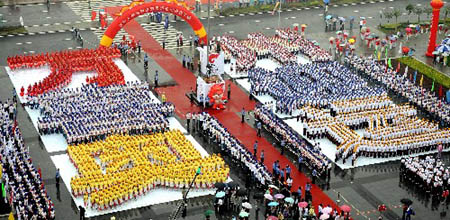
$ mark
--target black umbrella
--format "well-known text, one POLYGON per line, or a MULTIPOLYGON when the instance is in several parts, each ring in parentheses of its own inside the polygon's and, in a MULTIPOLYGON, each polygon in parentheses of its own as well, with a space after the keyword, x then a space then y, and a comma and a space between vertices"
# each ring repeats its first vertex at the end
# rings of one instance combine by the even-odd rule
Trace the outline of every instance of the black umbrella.
POLYGON ((414 202, 412 201, 411 200, 407 198, 404 198, 399 201, 404 204, 409 206, 410 205, 414 202))
POLYGON ((236 193, 237 196, 243 196, 247 195, 247 194, 246 190, 241 188, 242 189, 239 189, 236 193))
POLYGON ((264 198, 264 194, 262 193, 255 193, 253 197, 255 199, 263 199, 264 198))
POLYGON ((290 197, 291 195, 290 196, 290 191, 285 188, 281 191, 281 195, 282 194, 286 197, 290 197))
POLYGON ((220 190, 220 189, 224 189, 225 185, 224 183, 215 183, 214 186, 216 188, 220 190))
POLYGON ((230 188, 236 188, 234 187, 239 186, 239 184, 235 182, 231 182, 227 184, 230 188))

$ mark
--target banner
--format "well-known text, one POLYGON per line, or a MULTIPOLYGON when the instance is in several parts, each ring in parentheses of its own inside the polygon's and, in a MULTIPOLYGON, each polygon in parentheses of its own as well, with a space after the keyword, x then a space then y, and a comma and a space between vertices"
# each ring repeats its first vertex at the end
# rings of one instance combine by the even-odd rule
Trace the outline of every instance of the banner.
POLYGON ((273 10, 272 15, 274 15, 276 11, 280 4, 280 0, 279 2, 278 0, 273 10))
POLYGON ((211 54, 210 55, 208 60, 211 66, 211 75, 220 75, 224 74, 224 53, 222 52, 220 52, 220 54, 215 53, 211 54))
POLYGON ((200 68, 200 72, 204 74, 206 74, 207 57, 206 50, 207 52, 207 48, 205 45, 202 49, 202 47, 197 47, 197 51, 198 50, 200 54, 199 56, 200 68))

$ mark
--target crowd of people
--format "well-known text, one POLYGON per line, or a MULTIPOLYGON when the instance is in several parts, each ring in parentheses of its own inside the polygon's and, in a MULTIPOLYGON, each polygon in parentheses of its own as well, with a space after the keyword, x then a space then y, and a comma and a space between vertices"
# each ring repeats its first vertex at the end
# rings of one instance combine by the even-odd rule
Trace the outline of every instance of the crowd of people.
POLYGON ((369 87, 365 81, 347 68, 337 62, 320 63, 315 62, 301 65, 295 64, 286 65, 276 68, 274 72, 261 68, 254 68, 248 71, 249 79, 251 86, 251 91, 257 95, 270 95, 277 100, 276 105, 277 112, 292 114, 296 110, 301 108, 301 106, 308 105, 319 107, 328 107, 331 102, 341 100, 348 100, 385 94, 384 89, 369 87))
POLYGON ((328 167, 328 164, 332 162, 327 159, 327 158, 321 151, 317 146, 309 146, 303 138, 283 121, 276 116, 267 106, 260 104, 256 106, 254 111, 255 117, 258 121, 261 121, 270 132, 281 141, 284 141, 287 145, 281 147, 285 147, 291 151, 295 155, 302 158, 303 163, 310 167, 312 169, 314 169, 320 173, 325 172, 328 167))
POLYGON ((118 66, 114 63, 113 59, 121 56, 119 49, 108 47, 99 47, 95 49, 84 49, 69 51, 64 51, 31 55, 17 55, 13 57, 8 57, 7 60, 8 67, 13 71, 24 68, 36 68, 48 65, 50 69, 50 74, 42 80, 31 85, 26 88, 21 88, 21 95, 35 96, 66 86, 71 82, 73 73, 81 71, 96 71, 96 76, 86 79, 87 83, 95 83, 101 86, 120 84, 123 85, 125 82, 123 73, 118 66))
POLYGON ((292 63, 297 61, 297 57, 295 55, 298 50, 299 49, 286 39, 281 38, 276 35, 271 37, 267 37, 261 33, 248 33, 248 39, 242 41, 242 44, 256 52, 257 59, 267 58, 271 58, 273 60, 277 61, 282 64, 292 63))
POLYGON ((188 188, 197 170, 201 166, 201 175, 197 176, 194 183, 194 188, 201 189, 213 188, 215 183, 223 183, 227 181, 229 174, 229 169, 220 155, 215 154, 203 157, 200 153, 184 135, 178 130, 172 130, 162 133, 157 133, 149 135, 112 135, 103 140, 84 144, 72 145, 68 146, 68 154, 71 161, 77 169, 78 175, 71 178, 71 189, 74 196, 83 196, 85 205, 97 210, 111 209, 144 194, 157 187, 162 187, 179 189, 188 188), (100 164, 96 161, 95 157, 99 158, 100 164))
POLYGON ((385 85, 390 89, 409 100, 410 102, 426 112, 430 113, 431 117, 437 119, 444 127, 448 127, 450 124, 450 104, 445 102, 442 97, 440 98, 431 92, 421 86, 416 84, 417 77, 409 77, 414 79, 408 79, 408 76, 404 74, 397 74, 395 70, 388 67, 389 65, 385 62, 380 62, 371 57, 364 58, 356 56, 349 56, 345 58, 345 63, 356 70, 369 76, 373 79, 385 85))
POLYGON ((45 93, 36 97, 32 97, 28 103, 31 108, 40 109, 42 116, 38 120, 38 129, 41 134, 63 133, 68 143, 84 143, 96 140, 103 139, 108 135, 115 134, 141 134, 161 132, 168 130, 169 123, 166 117, 172 115, 175 108, 173 104, 167 102, 158 104, 151 94, 148 83, 132 82, 127 82, 127 85, 113 85, 104 87, 100 87, 95 84, 86 84, 79 88, 74 89, 66 88, 45 93))
POLYGON ((239 42, 236 38, 231 36, 226 35, 221 37, 219 42, 223 51, 225 55, 225 61, 230 62, 232 57, 236 59, 236 72, 243 72, 255 66, 257 59, 256 53, 249 48, 245 46, 242 42, 239 42))
POLYGON ((15 211, 19 219, 55 219, 55 214, 54 205, 47 194, 42 178, 40 170, 36 169, 33 164, 27 147, 25 146, 21 132, 18 127, 15 114, 10 114, 10 108, 15 112, 16 103, 9 100, 4 103, 0 103, 0 118, 2 130, 0 139, 1 145, 0 154, 2 169, 2 178, 5 184, 5 191, 9 194, 10 204, 15 211))
POLYGON ((305 39, 305 37, 300 34, 296 31, 292 29, 288 28, 284 28, 286 29, 277 29, 276 31, 276 35, 281 38, 289 41, 291 45, 295 48, 298 48, 298 52, 307 56, 311 61, 316 62, 325 62, 330 61, 332 60, 332 56, 329 52, 314 44, 312 41, 305 39))
POLYGON ((400 181, 405 184, 416 188, 421 193, 429 197, 431 196, 433 203, 445 199, 447 204, 450 202, 450 197, 448 196, 448 192, 450 184, 450 168, 445 166, 445 165, 440 159, 433 156, 426 156, 425 158, 415 157, 409 157, 401 159, 400 174, 400 181))
POLYGON ((236 164, 242 164, 243 173, 250 173, 259 187, 267 186, 272 183, 273 178, 271 174, 267 168, 263 163, 258 162, 256 155, 254 155, 232 135, 228 132, 226 128, 215 118, 207 113, 203 112, 204 113, 194 114, 194 118, 195 117, 201 120, 198 120, 200 129, 203 129, 203 135, 205 135, 211 139, 220 146, 221 152, 225 155, 232 157, 236 164))

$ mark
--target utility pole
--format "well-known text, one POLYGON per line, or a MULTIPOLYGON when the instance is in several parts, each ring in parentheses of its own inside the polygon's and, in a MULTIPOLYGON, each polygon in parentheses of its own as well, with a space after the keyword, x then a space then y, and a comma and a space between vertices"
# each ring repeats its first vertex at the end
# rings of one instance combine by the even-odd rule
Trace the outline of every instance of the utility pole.
POLYGON ((279 0, 280 6, 279 4, 278 15, 279 13, 278 22, 278 30, 280 28, 281 18, 281 3, 282 5, 281 0, 279 0))
POLYGON ((207 39, 206 58, 206 65, 208 68, 209 60, 209 51, 210 39, 209 41, 210 35, 210 1, 212 0, 208 0, 208 24, 207 39))
POLYGON ((170 214, 169 220, 175 220, 177 219, 181 209, 182 209, 187 201, 186 200, 187 196, 195 181, 197 177, 197 176, 201 174, 201 165, 197 170, 194 177, 189 186, 186 192, 182 197, 182 199, 179 203, 177 207, 171 215, 170 214))

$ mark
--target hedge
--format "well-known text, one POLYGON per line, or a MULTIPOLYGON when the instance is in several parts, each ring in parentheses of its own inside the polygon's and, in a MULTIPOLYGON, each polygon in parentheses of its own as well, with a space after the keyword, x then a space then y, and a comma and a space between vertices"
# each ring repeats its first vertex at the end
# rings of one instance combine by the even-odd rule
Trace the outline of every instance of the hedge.
MULTIPOLYGON (((234 7, 227 8, 220 11, 216 10, 217 13, 224 16, 242 14, 273 11, 275 4, 263 4, 259 5, 255 5, 247 7, 242 7, 238 8, 234 7)), ((286 9, 290 9, 306 7, 322 6, 323 4, 323 0, 311 0, 313 1, 301 2, 285 3, 281 5, 282 10, 286 9)), ((369 2, 366 0, 332 0, 330 4, 347 4, 363 2, 369 2)), ((254 0, 257 1, 259 0, 254 0)))
POLYGON ((23 34, 28 32, 27 31, 23 26, 3 26, 5 27, 0 27, 0 35, 19 34, 23 34))
POLYGON ((435 80, 435 82, 447 88, 450 88, 450 77, 444 74, 428 65, 424 64, 423 62, 419 61, 412 57, 403 57, 396 59, 403 64, 408 66, 413 69, 425 75, 429 78, 435 80))

